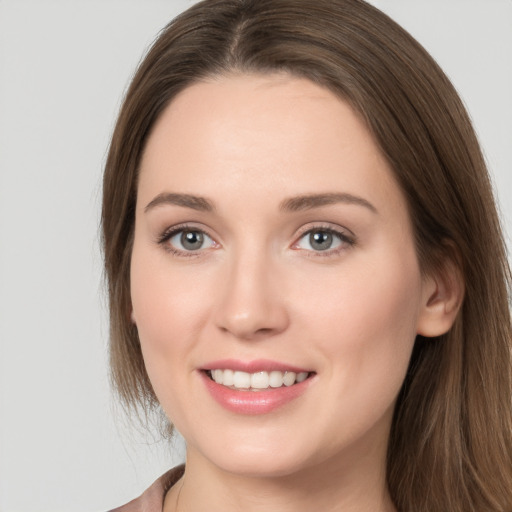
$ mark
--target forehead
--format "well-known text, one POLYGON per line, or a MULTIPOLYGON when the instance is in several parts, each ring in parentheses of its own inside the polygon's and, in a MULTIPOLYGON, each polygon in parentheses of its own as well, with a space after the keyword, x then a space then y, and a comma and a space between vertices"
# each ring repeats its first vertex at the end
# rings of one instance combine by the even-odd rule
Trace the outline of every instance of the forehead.
POLYGON ((148 141, 141 164, 139 195, 147 199, 163 191, 241 196, 262 193, 268 198, 277 190, 283 195, 336 191, 361 194, 387 201, 402 199, 390 169, 366 127, 351 107, 328 90, 307 80, 284 74, 223 76, 193 84, 177 95, 159 118, 148 141))

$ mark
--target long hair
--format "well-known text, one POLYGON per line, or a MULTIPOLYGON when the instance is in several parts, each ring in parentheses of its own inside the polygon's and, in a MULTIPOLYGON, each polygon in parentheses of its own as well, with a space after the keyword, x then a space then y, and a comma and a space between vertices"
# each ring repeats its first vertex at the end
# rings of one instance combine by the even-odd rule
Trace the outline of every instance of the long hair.
POLYGON ((142 152, 156 120, 180 90, 204 78, 231 73, 260 73, 285 72, 310 80, 332 91, 359 112, 388 162, 406 198, 414 230, 416 250, 423 273, 435 271, 449 258, 457 267, 465 283, 465 299, 452 330, 437 338, 417 338, 407 375, 396 404, 388 450, 387 479, 392 499, 401 512, 503 512, 512 510, 512 399, 510 288, 511 277, 489 177, 470 119, 453 86, 432 58, 406 31, 377 9, 360 0, 204 0, 184 12, 163 30, 139 67, 128 90, 114 131, 104 174, 102 222, 104 255, 111 317, 111 364, 113 380, 125 405, 158 406, 145 369, 137 333, 129 318, 131 308, 129 274, 134 228, 137 178, 142 152))

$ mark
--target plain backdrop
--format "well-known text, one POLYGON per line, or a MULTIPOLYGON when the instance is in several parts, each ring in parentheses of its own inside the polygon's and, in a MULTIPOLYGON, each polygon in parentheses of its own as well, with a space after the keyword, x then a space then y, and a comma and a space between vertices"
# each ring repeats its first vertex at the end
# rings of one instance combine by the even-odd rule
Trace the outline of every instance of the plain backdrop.
MULTIPOLYGON (((183 444, 179 440, 170 448, 158 441, 157 434, 131 429, 112 399, 108 383, 107 354, 107 324, 102 281, 98 226, 101 192, 101 174, 109 138, 125 87, 139 60, 157 33, 173 16, 191 4, 193 0, 0 0, 0 512, 85 512, 104 511, 134 498, 166 469, 183 459, 183 444)), ((461 94, 473 118, 492 173, 509 239, 512 232, 512 0, 376 0, 372 1, 411 32, 438 60, 461 94)))

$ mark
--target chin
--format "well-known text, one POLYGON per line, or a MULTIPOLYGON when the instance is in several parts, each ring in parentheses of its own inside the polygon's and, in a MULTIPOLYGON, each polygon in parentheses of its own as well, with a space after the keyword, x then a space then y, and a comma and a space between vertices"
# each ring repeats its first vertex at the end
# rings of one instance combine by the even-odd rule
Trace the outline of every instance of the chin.
POLYGON ((198 456, 208 459, 209 463, 223 471, 242 476, 258 478, 267 478, 286 477, 304 468, 307 464, 307 457, 304 451, 304 445, 295 446, 287 440, 272 441, 267 438, 260 439, 258 443, 245 442, 241 443, 231 442, 210 444, 206 450, 193 449, 188 451, 194 458, 198 456))
POLYGON ((257 478, 279 478, 286 477, 301 471, 304 461, 297 458, 286 458, 260 454, 237 460, 233 458, 222 458, 212 462, 221 470, 244 477, 257 478))

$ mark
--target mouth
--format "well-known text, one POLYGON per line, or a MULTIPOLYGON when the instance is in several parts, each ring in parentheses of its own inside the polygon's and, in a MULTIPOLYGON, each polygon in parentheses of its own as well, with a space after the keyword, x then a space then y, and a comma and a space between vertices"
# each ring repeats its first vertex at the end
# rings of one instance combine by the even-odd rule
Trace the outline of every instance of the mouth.
POLYGON ((226 368, 214 368, 216 369, 203 370, 210 380, 229 389, 240 391, 251 391, 256 392, 294 386, 303 382, 312 376, 315 372, 299 371, 301 372, 272 370, 273 371, 260 371, 252 373, 226 368))
POLYGON ((255 415, 271 413, 291 402, 295 402, 310 389, 316 379, 317 372, 304 368, 296 367, 285 363, 264 359, 248 361, 244 361, 233 359, 225 359, 209 363, 201 368, 199 372, 208 391, 215 401, 230 412, 245 415, 255 415))
POLYGON ((299 403, 299 398, 304 395, 310 396, 308 390, 312 388, 316 380, 317 373, 310 369, 268 359, 257 359, 246 361, 235 359, 224 359, 216 361, 212 361, 197 369, 211 397, 221 406, 231 412, 244 415, 256 415, 270 413, 292 402, 299 403))

